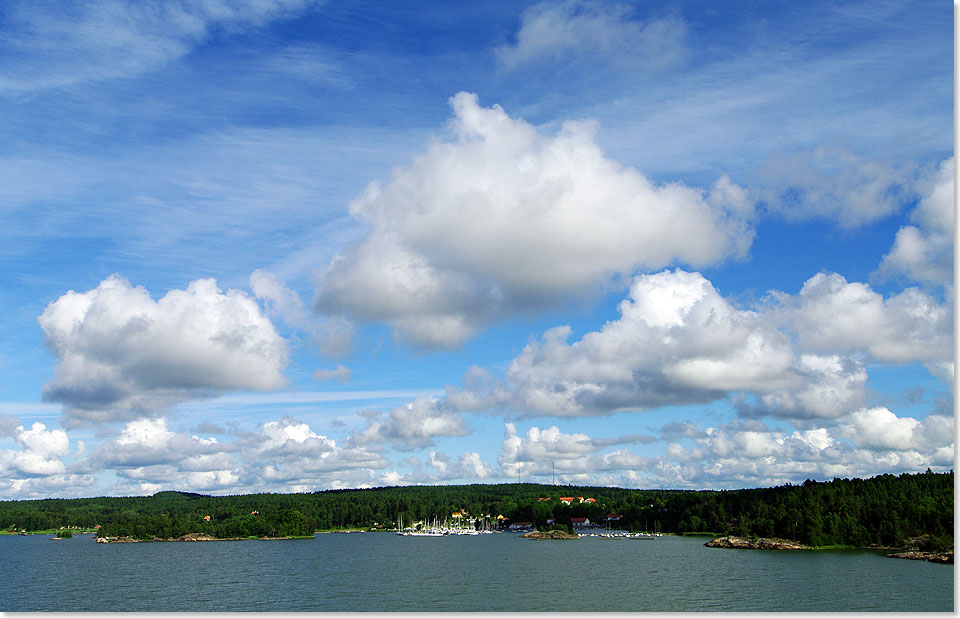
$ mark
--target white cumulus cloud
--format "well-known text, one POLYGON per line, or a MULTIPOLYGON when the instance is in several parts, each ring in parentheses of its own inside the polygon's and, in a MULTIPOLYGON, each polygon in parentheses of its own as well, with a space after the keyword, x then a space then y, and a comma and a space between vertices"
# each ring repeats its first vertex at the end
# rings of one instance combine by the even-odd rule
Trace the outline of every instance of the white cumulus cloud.
POLYGON ((678 269, 635 277, 628 298, 619 304, 620 317, 570 343, 571 329, 563 325, 545 331, 539 341, 531 342, 512 360, 500 379, 488 370, 473 368, 465 375, 461 388, 447 387, 447 407, 463 411, 506 410, 521 416, 588 416, 649 409, 669 405, 701 404, 732 396, 743 417, 771 415, 792 419, 838 418, 864 406, 868 395, 867 362, 896 363, 922 362, 938 377, 952 370, 952 309, 915 287, 885 299, 864 283, 852 283, 835 273, 819 273, 806 282, 797 296, 774 291, 757 309, 738 308, 720 294, 703 275, 678 269))
POLYGON ((953 418, 931 415, 922 420, 899 416, 885 408, 860 408, 837 420, 835 424, 791 432, 768 428, 755 422, 737 423, 707 428, 703 435, 693 439, 690 446, 672 442, 663 456, 657 458, 656 469, 658 484, 669 487, 758 487, 802 482, 807 479, 828 480, 836 477, 865 478, 885 473, 920 472, 927 468, 944 470, 953 468, 953 418))
POLYGON ((702 275, 678 270, 635 277, 629 298, 620 303, 620 319, 606 323, 601 330, 587 333, 578 342, 566 343, 571 331, 567 326, 548 330, 539 342, 529 343, 510 364, 501 383, 480 384, 481 393, 451 390, 449 400, 452 406, 507 407, 520 413, 565 416, 585 416, 679 404, 705 403, 725 396, 730 391, 746 390, 766 393, 803 387, 804 379, 788 337, 764 322, 760 313, 734 308, 702 275))
POLYGON ((344 448, 328 437, 314 432, 308 424, 288 417, 264 423, 258 432, 239 440, 245 473, 243 477, 246 486, 263 490, 300 492, 334 488, 368 486, 375 481, 377 472, 388 464, 380 453, 355 444, 344 448))
POLYGON ((837 273, 819 273, 805 282, 799 294, 793 297, 781 297, 787 313, 783 318, 795 333, 801 346, 806 349, 822 353, 860 354, 884 363, 925 362, 944 362, 953 358, 953 315, 951 307, 940 303, 930 295, 916 288, 909 288, 897 295, 885 298, 865 283, 849 282, 837 273))
POLYGON ((753 208, 734 184, 724 177, 709 192, 679 184, 656 185, 638 171, 608 159, 594 141, 594 125, 589 122, 567 122, 555 137, 545 136, 522 120, 512 118, 498 106, 481 108, 475 95, 462 92, 453 97, 452 140, 435 142, 406 168, 397 169, 386 186, 374 183, 350 205, 351 215, 371 227, 368 235, 331 261, 319 285, 314 305, 322 313, 391 323, 398 337, 426 346, 447 347, 460 344, 491 320, 510 311, 542 307, 548 301, 590 291, 613 275, 631 274, 637 268, 659 268, 676 261, 698 266, 745 255, 754 235, 748 224, 753 208))
POLYGON ((351 435, 351 441, 358 445, 377 444, 389 442, 402 448, 411 449, 432 446, 436 437, 453 437, 467 435, 471 432, 461 415, 444 407, 441 401, 433 397, 425 396, 393 409, 384 419, 380 413, 369 413, 367 427, 351 435))
POLYGON ((16 428, 15 440, 23 448, 18 451, 8 451, 9 466, 15 474, 26 476, 47 476, 66 472, 66 466, 62 458, 69 453, 69 440, 65 430, 61 429, 48 430, 43 423, 35 422, 28 431, 21 426, 16 428))
POLYGON ((93 463, 101 467, 114 470, 120 478, 132 483, 139 493, 154 493, 162 489, 201 491, 220 491, 240 488, 240 463, 235 454, 236 446, 230 443, 221 443, 215 438, 205 438, 169 430, 166 417, 136 419, 126 423, 115 438, 103 444, 93 458, 93 463))
POLYGON ((953 418, 932 414, 922 420, 910 417, 899 417, 887 408, 880 407, 859 410, 851 415, 838 429, 841 435, 849 439, 858 447, 873 450, 910 451, 928 451, 947 446, 952 446, 954 431, 953 418))
POLYGON ((880 275, 902 275, 919 282, 931 284, 950 284, 953 279, 955 210, 954 197, 954 161, 953 157, 941 163, 936 172, 920 183, 922 196, 918 204, 909 215, 913 224, 901 227, 896 235, 894 244, 890 251, 885 255, 878 271, 880 275))
POLYGON ((183 401, 239 389, 274 390, 286 384, 281 372, 287 361, 287 345, 253 299, 237 289, 222 293, 212 279, 195 280, 184 290, 173 290, 155 302, 143 287, 134 287, 118 276, 108 277, 95 289, 82 293, 71 291, 48 305, 38 320, 48 344, 58 358, 53 378, 44 386, 44 399, 65 404, 65 411, 72 421, 105 421, 122 420, 150 414, 183 401))

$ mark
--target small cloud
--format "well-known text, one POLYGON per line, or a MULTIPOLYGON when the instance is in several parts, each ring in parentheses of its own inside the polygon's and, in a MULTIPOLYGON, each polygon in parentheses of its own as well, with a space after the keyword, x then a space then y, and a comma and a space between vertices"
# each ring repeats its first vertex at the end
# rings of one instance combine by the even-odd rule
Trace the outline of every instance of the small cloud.
POLYGON ((367 411, 361 413, 367 420, 368 424, 366 428, 351 435, 351 442, 358 445, 376 444, 390 442, 404 449, 414 449, 435 445, 433 439, 437 437, 451 437, 468 435, 470 431, 461 415, 444 408, 440 401, 432 397, 425 396, 392 410, 384 419, 379 412, 367 411))
POLYGON ((767 208, 789 220, 798 221, 820 218, 831 219, 843 227, 851 228, 878 221, 899 211, 914 198, 914 169, 907 167, 895 168, 881 163, 863 160, 847 152, 822 148, 818 148, 793 155, 772 159, 761 172, 764 183, 775 188, 757 188, 767 208))
POLYGON ((196 426, 194 430, 195 432, 208 434, 225 435, 231 433, 231 430, 211 423, 203 422, 196 426))
POLYGON ((333 380, 341 382, 349 382, 352 373, 350 369, 342 365, 338 365, 336 369, 316 369, 311 375, 312 379, 319 382, 333 380))
POLYGON ((574 66, 582 70, 613 66, 649 72, 659 71, 675 64, 685 56, 686 24, 677 17, 643 20, 635 19, 630 6, 577 0, 569 0, 562 2, 543 2, 527 8, 521 15, 521 26, 515 37, 515 42, 495 49, 495 54, 502 67, 510 71, 532 66, 552 68, 574 66))
POLYGON ((276 275, 262 269, 257 269, 250 275, 249 284, 255 296, 269 306, 272 313, 280 317, 289 325, 301 328, 306 326, 307 319, 303 304, 297 293, 286 286, 276 275))
POLYGON ((16 416, 0 414, 0 437, 11 437, 15 435, 15 430, 20 424, 19 420, 16 416))
POLYGON ((657 438, 651 435, 631 434, 610 438, 595 438, 591 440, 591 444, 597 447, 603 448, 611 446, 617 446, 627 444, 636 443, 647 444, 655 442, 657 438))

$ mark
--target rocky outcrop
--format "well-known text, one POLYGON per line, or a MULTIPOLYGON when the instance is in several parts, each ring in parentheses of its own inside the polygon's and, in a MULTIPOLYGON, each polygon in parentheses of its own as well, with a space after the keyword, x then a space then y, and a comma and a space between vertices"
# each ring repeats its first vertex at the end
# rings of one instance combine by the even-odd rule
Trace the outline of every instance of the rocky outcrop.
POLYGON ((97 537, 96 540, 97 543, 138 543, 142 541, 128 536, 122 536, 120 537, 97 537))
POLYGON ((711 547, 749 549, 782 550, 806 550, 811 549, 811 547, 791 541, 779 539, 757 538, 753 538, 730 536, 725 536, 707 542, 704 546, 711 547))
POLYGON ((574 540, 579 538, 579 535, 572 534, 559 530, 544 531, 546 532, 537 531, 529 532, 522 535, 522 538, 530 538, 540 540, 574 540))
POLYGON ((182 536, 175 540, 182 541, 208 541, 227 540, 225 539, 219 539, 210 535, 205 534, 201 533, 189 533, 182 536))
POLYGON ((908 551, 898 553, 886 554, 885 557, 915 560, 921 560, 945 564, 954 564, 953 552, 937 552, 915 551, 908 551))
MULTIPOLYGON (((238 537, 224 538, 219 538, 203 533, 188 533, 176 538, 153 538, 147 540, 153 542, 196 542, 219 541, 229 541, 248 540, 245 538, 238 537)), ((130 537, 97 537, 96 543, 138 543, 143 541, 130 537)), ((294 537, 259 537, 259 540, 281 540, 290 539, 294 537)))

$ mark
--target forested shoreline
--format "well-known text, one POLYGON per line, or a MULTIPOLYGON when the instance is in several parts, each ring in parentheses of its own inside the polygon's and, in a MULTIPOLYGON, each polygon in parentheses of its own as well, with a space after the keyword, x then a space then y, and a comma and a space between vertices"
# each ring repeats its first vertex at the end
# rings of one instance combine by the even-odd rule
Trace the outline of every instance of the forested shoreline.
POLYGON ((657 530, 668 533, 707 533, 792 539, 811 546, 898 547, 917 537, 925 537, 931 549, 953 548, 954 474, 929 472, 917 474, 883 475, 867 479, 843 479, 755 489, 725 490, 654 490, 527 484, 386 487, 366 489, 332 490, 306 494, 262 494, 215 496, 169 491, 150 496, 0 501, 0 523, 5 531, 57 529, 63 527, 98 528, 98 535, 146 540, 176 538, 193 532, 221 538, 308 536, 318 530, 351 528, 392 529, 398 520, 408 523, 448 519, 458 512, 458 518, 478 526, 504 526, 518 522, 530 522, 537 527, 546 527, 547 523, 570 525, 572 518, 587 518, 590 522, 626 530, 657 530), (561 498, 573 498, 568 505, 561 498))

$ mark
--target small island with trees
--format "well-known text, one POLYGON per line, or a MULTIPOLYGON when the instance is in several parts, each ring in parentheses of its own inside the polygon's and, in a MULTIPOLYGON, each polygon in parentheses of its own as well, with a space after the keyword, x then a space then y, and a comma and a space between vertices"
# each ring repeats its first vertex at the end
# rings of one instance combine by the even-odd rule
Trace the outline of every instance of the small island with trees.
POLYGON ((0 525, 6 534, 48 530, 95 530, 98 541, 129 541, 309 538, 319 531, 394 530, 398 523, 462 518, 460 525, 499 530, 513 529, 568 532, 598 527, 634 532, 655 530, 667 534, 698 535, 728 538, 715 544, 724 547, 762 547, 761 539, 777 539, 804 548, 881 548, 902 551, 896 557, 953 562, 954 472, 936 473, 929 470, 919 474, 883 475, 867 479, 836 479, 826 482, 811 481, 768 488, 728 490, 655 490, 547 485, 526 483, 391 487, 320 491, 315 493, 214 496, 165 490, 152 496, 0 501, 0 525))

